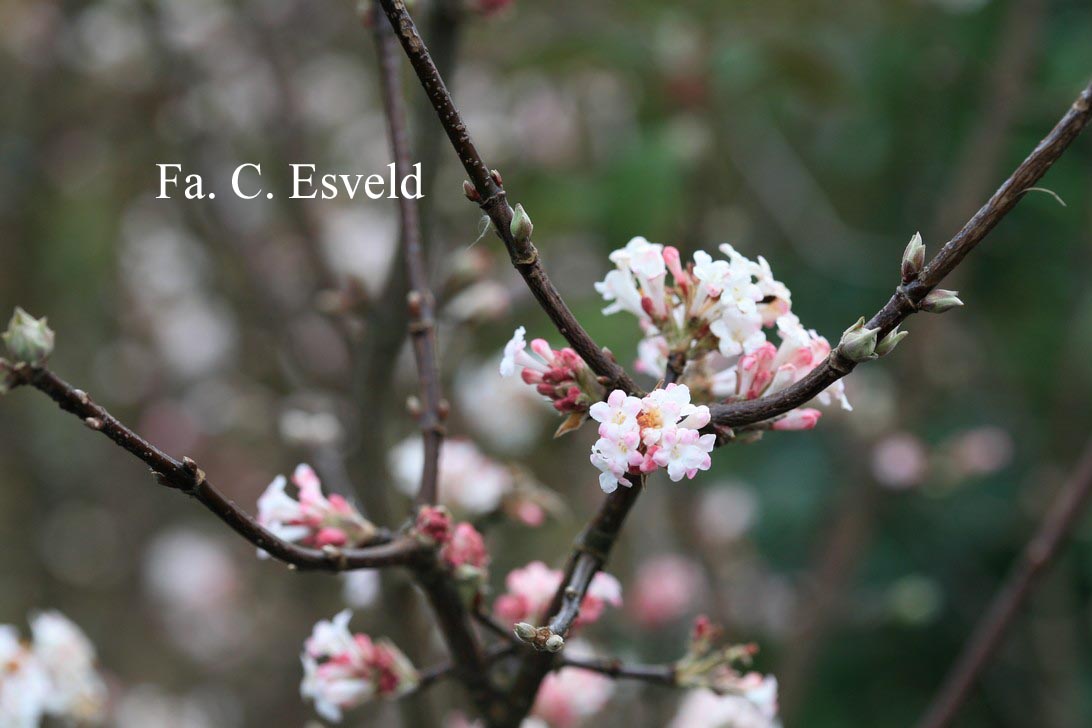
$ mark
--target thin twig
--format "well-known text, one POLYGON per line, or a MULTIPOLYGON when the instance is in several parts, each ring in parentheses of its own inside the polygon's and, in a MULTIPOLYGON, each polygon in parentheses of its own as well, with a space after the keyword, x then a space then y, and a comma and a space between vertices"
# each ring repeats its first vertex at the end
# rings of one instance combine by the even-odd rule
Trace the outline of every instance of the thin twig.
MULTIPOLYGON (((419 213, 416 199, 403 194, 398 197, 403 255, 409 287, 407 298, 409 313, 409 328, 418 371, 421 410, 418 418, 424 444, 424 461, 417 501, 420 505, 436 503, 438 482, 438 465, 444 432, 443 421, 447 405, 442 401, 439 370, 437 361, 434 313, 435 303, 429 283, 421 236, 419 213)), ((374 24, 383 99, 396 171, 396 178, 402 178, 410 172, 411 163, 409 134, 407 129, 405 108, 401 85, 396 41, 389 27, 377 19, 374 24)))
POLYGON ((208 481, 203 471, 190 459, 176 460, 142 438, 96 403, 84 392, 73 387, 46 368, 21 366, 13 370, 12 386, 31 386, 53 399, 62 409, 79 417, 87 427, 106 436, 150 467, 158 483, 190 495, 211 511, 233 530, 255 546, 272 556, 301 570, 341 571, 397 565, 411 565, 425 558, 430 550, 411 538, 399 537, 367 547, 319 550, 299 546, 276 537, 208 481))
POLYGON ((555 669, 570 667, 593 671, 606 675, 615 679, 627 679, 669 686, 677 686, 675 665, 644 665, 636 664, 626 665, 616 658, 600 659, 586 659, 562 658, 555 664, 555 669))
MULTIPOLYGON (((455 665, 449 661, 418 671, 418 683, 415 689, 403 697, 415 695, 441 680, 455 673, 455 665)), ((487 650, 484 657, 487 664, 491 664, 510 655, 515 654, 517 647, 511 644, 498 644, 487 650)))
POLYGON ((981 619, 964 649, 920 723, 918 728, 943 728, 951 724, 985 666, 999 647, 1023 604, 1054 560, 1077 524, 1092 495, 1092 440, 1090 440, 1074 473, 1055 499, 1034 537, 1029 542, 987 611, 981 619))
MULTIPOLYGON (((444 433, 442 423, 447 406, 441 399, 439 373, 437 363, 433 296, 429 286, 421 239, 419 218, 415 200, 403 195, 399 199, 402 250, 409 287, 407 298, 410 319, 409 330, 417 363, 421 400, 419 420, 424 446, 424 463, 417 500, 418 504, 434 504, 437 496, 439 455, 444 433)), ((450 573, 434 558, 415 565, 415 576, 432 607, 453 660, 453 669, 481 714, 487 714, 497 695, 486 670, 487 663, 471 626, 470 615, 450 573)), ((409 140, 398 65, 397 47, 391 29, 377 19, 374 25, 383 98, 398 177, 407 174, 410 168, 409 140)))
POLYGON ((473 611, 472 615, 475 620, 489 631, 504 640, 515 645, 521 645, 523 644, 515 635, 512 630, 506 628, 485 612, 478 609, 473 611))
MULTIPOLYGON (((1092 119, 1092 83, 1083 91, 1058 123, 985 204, 922 270, 917 279, 899 287, 884 307, 867 322, 866 328, 879 330, 878 336, 882 338, 908 317, 917 311, 920 303, 1002 219, 1022 198, 1025 191, 1039 180, 1092 119)), ((806 403, 853 369, 856 364, 843 357, 836 347, 827 360, 797 383, 772 395, 756 399, 711 406, 714 425, 733 427, 770 419, 806 403)))
POLYGON ((513 264, 523 277, 534 296, 568 342, 584 359, 595 373, 605 379, 610 389, 619 388, 633 394, 640 391, 636 384, 618 363, 600 348, 577 320, 548 277, 533 243, 529 240, 517 240, 510 229, 513 212, 507 201, 500 177, 487 166, 477 149, 461 116, 454 103, 434 62, 402 0, 379 0, 386 14, 475 189, 480 207, 491 220, 497 234, 505 244, 513 264))

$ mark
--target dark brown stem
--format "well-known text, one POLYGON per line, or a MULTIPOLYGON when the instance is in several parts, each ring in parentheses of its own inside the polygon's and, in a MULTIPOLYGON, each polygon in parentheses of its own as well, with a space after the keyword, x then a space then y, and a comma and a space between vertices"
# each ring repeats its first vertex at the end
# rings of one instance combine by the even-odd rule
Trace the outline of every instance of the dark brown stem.
MULTIPOLYGON (((409 329, 418 371, 421 410, 418 418, 423 440, 424 462, 417 500, 418 504, 434 504, 437 498, 439 457, 444 434, 443 423, 446 405, 442 400, 437 359, 434 313, 435 303, 430 287, 423 249, 417 200, 403 194, 398 198, 403 256, 409 287, 407 298, 409 313, 409 329)), ((410 173, 411 164, 409 135, 407 130, 405 105, 401 88, 397 45, 391 29, 377 19, 374 24, 382 91, 397 179, 410 173)))
MULTIPOLYGON (((879 329, 879 336, 883 337, 916 311, 920 303, 1015 206, 1030 187, 1034 186, 1092 119, 1092 83, 1083 91, 1054 128, 1001 186, 990 199, 934 257, 924 268, 916 279, 900 287, 881 310, 867 322, 865 327, 879 329)), ((814 369, 801 381, 773 395, 757 399, 712 406, 713 424, 730 427, 744 425, 770 419, 806 403, 853 369, 855 364, 842 357, 836 348, 824 363, 814 369)))
POLYGON ((545 272, 537 250, 529 239, 520 240, 513 236, 510 227, 513 212, 499 178, 487 165, 478 151, 414 22, 408 13, 403 0, 378 0, 391 24, 474 188, 481 208, 491 220, 497 234, 505 244, 513 264, 522 276, 536 299, 569 343, 585 360, 596 374, 606 378, 610 389, 620 388, 630 393, 638 393, 639 389, 623 368, 598 346, 577 320, 545 272))
POLYGON ((984 668, 1000 645, 1022 606, 1060 551, 1084 512, 1092 492, 1092 440, 1090 440, 1074 473, 1051 505, 1042 523, 979 623, 927 712, 919 723, 919 728, 943 728, 951 724, 984 668))
POLYGON ((588 670, 600 673, 616 679, 628 679, 668 686, 676 686, 676 671, 674 665, 627 665, 616 659, 579 659, 565 658, 558 661, 556 669, 570 667, 588 670))
POLYGON ((383 536, 386 542, 364 547, 320 550, 302 547, 278 538, 262 526, 250 515, 213 486, 193 461, 188 459, 176 460, 142 438, 93 401, 86 393, 73 387, 44 367, 22 367, 13 371, 15 386, 32 386, 53 399, 62 409, 79 417, 87 427, 101 433, 150 467, 158 483, 190 495, 211 511, 233 530, 255 546, 272 556, 301 570, 341 571, 397 565, 412 565, 427 559, 430 550, 411 538, 383 536))

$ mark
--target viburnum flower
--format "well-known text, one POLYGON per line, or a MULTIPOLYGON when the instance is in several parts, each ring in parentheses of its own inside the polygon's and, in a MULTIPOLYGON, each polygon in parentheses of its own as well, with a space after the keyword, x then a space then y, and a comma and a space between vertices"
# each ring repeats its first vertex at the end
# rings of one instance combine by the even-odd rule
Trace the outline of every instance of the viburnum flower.
MULTIPOLYGON (((563 571, 551 569, 540 561, 534 561, 522 568, 511 571, 506 578, 506 592, 497 598, 494 604, 494 611, 499 618, 513 624, 523 621, 536 621, 546 616, 545 612, 564 577, 563 571)), ((607 605, 618 607, 622 606, 622 586, 616 578, 604 572, 600 572, 595 575, 581 604, 580 613, 573 626, 592 624, 600 618, 607 605)))
POLYGON ((416 670, 402 652, 387 640, 374 641, 367 635, 350 633, 348 626, 351 616, 351 610, 343 610, 331 620, 320 621, 314 626, 311 637, 306 640, 301 658, 305 673, 300 688, 302 697, 313 701, 317 712, 324 718, 333 722, 340 722, 343 711, 356 707, 376 697, 397 697, 415 688, 419 680, 416 670))
POLYGON ((77 724, 95 723, 102 719, 106 701, 106 687, 95 668, 95 649, 85 634, 72 622, 55 610, 31 615, 32 641, 28 644, 21 641, 15 628, 9 625, 0 625, 0 725, 16 728, 36 728, 45 716, 77 724))
POLYGON ((701 594, 703 579, 700 568, 691 560, 678 555, 663 555, 646 561, 639 567, 632 590, 629 605, 638 623, 647 628, 656 628, 681 617, 689 610, 701 594))
POLYGON ((535 387, 537 392, 550 401, 557 411, 564 414, 578 414, 586 412, 591 403, 599 397, 600 387, 584 361, 573 349, 567 347, 559 350, 553 350, 544 339, 533 339, 530 345, 532 353, 528 353, 525 338, 526 328, 520 325, 515 331, 513 337, 506 345, 499 369, 501 375, 507 377, 519 374, 524 382, 535 387))
MULTIPOLYGON (((626 311, 636 316, 645 336, 638 345, 637 370, 661 378, 671 354, 682 354, 689 365, 684 374, 687 382, 711 397, 745 400, 771 394, 797 382, 830 354, 830 344, 813 331, 805 329, 791 312, 791 292, 775 278, 767 261, 760 256, 754 262, 727 244, 719 246, 723 257, 716 259, 704 251, 695 251, 692 262, 684 266, 677 248, 651 243, 640 236, 609 256, 616 267, 595 287, 608 303, 604 314, 626 311), (767 341, 767 329, 776 325, 782 341, 780 348, 767 341)), ((815 425, 820 414, 815 409, 795 410, 771 425, 775 429, 807 429, 815 425)), ((628 456, 627 443, 619 438, 613 445, 601 448, 614 474, 628 456)), ((841 379, 817 398, 824 404, 836 399, 848 410, 841 379)), ((676 472, 692 470, 679 465, 676 472)))
POLYGON ((630 485, 625 476, 648 472, 664 467, 673 481, 694 477, 698 471, 708 469, 711 464, 710 454, 715 444, 715 435, 701 435, 699 429, 710 423, 709 407, 691 404, 688 386, 671 383, 664 388, 655 390, 642 399, 627 395, 621 390, 614 390, 606 401, 597 403, 590 408, 589 415, 600 423, 599 432, 600 437, 592 447, 590 461, 601 471, 600 484, 605 493, 613 492, 619 484, 630 485))
POLYGON ((442 561, 456 569, 467 567, 482 570, 488 566, 489 558, 482 535, 471 523, 463 522, 455 526, 448 541, 442 548, 440 553, 442 561))
MULTIPOLYGON (((574 728, 601 710, 611 698, 614 690, 614 680, 604 675, 579 668, 567 667, 547 675, 540 686, 530 715, 541 720, 550 728, 574 728)), ((570 654, 576 654, 580 645, 573 645, 570 649, 570 654)))
POLYGON ((313 547, 334 546, 353 546, 368 542, 374 537, 377 529, 340 495, 332 494, 328 498, 323 495, 319 478, 310 466, 301 463, 292 474, 292 482, 298 489, 298 499, 293 499, 286 491, 288 481, 280 474, 272 481, 258 501, 258 522, 280 539, 313 547))
POLYGON ((776 721, 777 707, 777 683, 775 678, 767 677, 751 691, 743 695, 732 694, 720 695, 710 690, 698 689, 687 692, 668 728, 709 728, 713 726, 731 726, 735 728, 774 728, 780 724, 776 721))

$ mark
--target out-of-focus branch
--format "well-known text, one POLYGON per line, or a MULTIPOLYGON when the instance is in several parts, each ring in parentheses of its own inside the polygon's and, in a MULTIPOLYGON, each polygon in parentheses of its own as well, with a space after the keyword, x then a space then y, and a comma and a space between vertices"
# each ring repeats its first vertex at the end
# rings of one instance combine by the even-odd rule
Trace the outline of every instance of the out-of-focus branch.
POLYGON ((320 550, 302 547, 276 537, 208 481, 204 472, 189 458, 176 460, 142 438, 93 401, 86 393, 73 387, 46 368, 37 366, 18 365, 11 370, 11 387, 30 386, 49 396, 62 409, 79 417, 88 428, 103 434, 150 467, 158 483, 191 496, 211 511, 229 527, 248 541, 272 556, 301 570, 341 571, 397 565, 412 565, 426 559, 431 550, 410 537, 398 537, 391 541, 389 535, 384 536, 385 542, 364 547, 320 550))
POLYGON ((569 343, 584 359, 609 389, 619 388, 631 393, 639 393, 637 385, 617 362, 598 346, 574 316, 547 275, 530 236, 516 236, 511 229, 513 211, 507 201, 500 176, 488 167, 479 153, 459 112, 456 107, 434 62, 402 0, 378 0, 387 16, 473 185, 472 196, 492 222, 495 230, 506 246, 513 264, 523 277, 533 295, 569 343))
MULTIPOLYGON (((911 281, 900 286, 884 307, 864 325, 869 329, 877 329, 881 339, 912 314, 917 312, 922 301, 1015 206, 1030 187, 1034 186, 1092 119, 1092 83, 1083 91, 1054 128, 1001 186, 990 199, 911 281)), ((751 400, 711 406, 714 426, 733 427, 770 419, 806 403, 839 379, 847 375, 856 365, 835 348, 826 361, 797 383, 773 395, 751 400)))
MULTIPOLYGON (((457 668, 452 662, 445 662, 419 671, 419 680, 417 688, 403 697, 409 697, 422 691, 439 681, 453 674, 457 668)), ((518 648, 513 644, 499 644, 486 651, 485 662, 490 665, 515 653, 518 648)))
POLYGON ((1000 645, 1023 604, 1049 568, 1079 521, 1092 495, 1092 440, 1090 440, 1075 471, 1053 502, 1037 532, 1028 544, 977 626, 959 658, 949 673, 925 715, 919 723, 919 728, 943 728, 951 724, 984 668, 1000 645))
POLYGON ((599 659, 584 659, 564 658, 557 661, 556 669, 570 667, 593 671, 606 675, 615 679, 627 679, 668 686, 677 686, 675 665, 643 665, 635 664, 627 665, 617 658, 599 659))
MULTIPOLYGON (((409 312, 409 328, 418 371, 420 398, 419 424, 423 437, 424 461, 417 501, 420 505, 435 503, 437 497, 439 456, 444 434, 443 422, 448 406, 442 399, 437 359, 434 314, 435 302, 429 283, 422 242, 417 200, 403 194, 398 199, 400 217, 402 254, 409 286, 407 301, 409 312)), ((374 24, 382 93, 397 177, 402 178, 409 173, 411 164, 405 105, 401 88, 396 41, 390 28, 378 19, 374 24)))

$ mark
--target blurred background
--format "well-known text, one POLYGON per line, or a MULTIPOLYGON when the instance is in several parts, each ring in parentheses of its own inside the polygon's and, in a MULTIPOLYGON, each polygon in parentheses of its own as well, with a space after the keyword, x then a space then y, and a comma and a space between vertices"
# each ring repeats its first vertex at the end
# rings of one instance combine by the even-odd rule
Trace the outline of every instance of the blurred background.
MULTIPOLYGON (((76 2, 0 0, 0 316, 20 304, 58 331, 53 368, 169 453, 195 457, 215 484, 250 509, 270 479, 307 460, 331 489, 351 494, 375 521, 397 526, 410 502, 397 488, 405 463, 395 446, 414 431, 404 403, 417 385, 404 343, 400 276, 388 281, 397 230, 395 201, 237 200, 227 183, 236 164, 260 162, 271 189, 288 190, 288 162, 310 161, 331 172, 381 172, 389 160, 371 37, 350 2, 180 0, 76 2), (203 174, 216 200, 157 200, 159 162, 203 174)), ((1092 6, 1082 0, 695 1, 417 2, 414 11, 484 156, 533 217, 546 268, 592 335, 629 365, 641 332, 629 317, 603 317, 592 284, 610 268, 606 255, 637 234, 691 252, 729 242, 749 256, 764 255, 793 293, 794 312, 829 338, 888 300, 906 241, 920 229, 931 253, 952 236, 1063 113, 1092 74, 1092 6)), ((760 644, 756 667, 779 676, 788 726, 906 726, 918 717, 1089 435, 1092 397, 1092 137, 1084 136, 1041 182, 1066 202, 1032 192, 948 282, 968 305, 943 317, 916 316, 897 354, 848 378, 853 414, 828 413, 816 431, 778 434, 715 452, 713 471, 679 485, 658 477, 639 504, 609 569, 625 583, 626 605, 585 632, 600 653, 653 663, 681 656, 690 619, 702 611, 720 618, 735 640, 760 644)), ((96 645, 112 693, 112 726, 300 726, 316 718, 298 696, 300 646, 314 622, 352 604, 355 629, 394 638, 421 667, 445 659, 417 594, 400 573, 339 578, 296 574, 265 560, 198 506, 154 484, 144 467, 30 390, 0 401, 0 623, 23 625, 28 610, 55 606, 82 626, 96 645)), ((559 567, 571 540, 602 497, 587 458, 591 429, 554 441, 551 408, 495 374, 500 348, 519 324, 561 346, 461 187, 462 172, 410 78, 406 80, 427 196, 423 208, 436 289, 442 302, 442 362, 454 416, 449 431, 496 463, 500 490, 544 486, 561 497, 534 531, 504 514, 477 514, 491 550, 494 593, 508 570, 536 558, 559 567)), ((959 726, 1079 726, 1092 724, 1092 533, 1086 525, 1026 608, 959 719, 959 726)), ((463 696, 442 684, 406 704, 370 704, 348 715, 349 725, 436 725, 463 696)), ((666 725, 682 696, 676 691, 619 683, 599 725, 666 725)))

